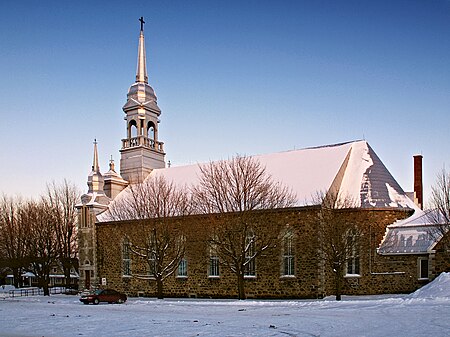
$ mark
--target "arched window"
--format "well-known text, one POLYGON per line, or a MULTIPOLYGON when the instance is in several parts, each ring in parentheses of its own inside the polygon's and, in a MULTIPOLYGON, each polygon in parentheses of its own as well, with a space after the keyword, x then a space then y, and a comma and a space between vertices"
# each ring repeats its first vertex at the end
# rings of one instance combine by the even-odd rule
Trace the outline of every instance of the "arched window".
POLYGON ((152 232, 149 236, 147 252, 147 264, 148 271, 147 269, 148 274, 150 277, 154 277, 157 271, 157 240, 155 231, 152 231, 152 232))
POLYGON ((188 266, 188 263, 186 258, 184 255, 186 242, 186 238, 184 235, 180 235, 179 239, 177 243, 178 246, 177 249, 179 253, 176 255, 181 256, 181 257, 180 261, 179 261, 177 273, 177 277, 184 278, 188 276, 187 270, 188 266))
POLYGON ((249 230, 246 236, 245 243, 245 255, 244 272, 244 276, 247 277, 252 277, 256 276, 256 269, 255 246, 255 240, 256 238, 254 232, 251 230, 249 230))
POLYGON ((131 267, 130 248, 130 243, 127 237, 123 240, 122 247, 122 266, 123 276, 131 276, 131 267))
POLYGON ((218 237, 213 237, 209 245, 209 260, 208 277, 218 277, 220 276, 219 271, 219 264, 218 247, 216 242, 217 238, 218 237))
POLYGON ((149 123, 148 121, 147 128, 147 134, 149 139, 154 140, 155 140, 155 127, 154 123, 150 121, 149 123))
POLYGON ((360 262, 359 249, 358 240, 359 236, 356 230, 352 230, 348 232, 347 239, 347 262, 346 275, 360 275, 360 262))
POLYGON ((138 136, 138 133, 137 124, 135 120, 131 120, 129 124, 129 138, 134 138, 138 136))
POLYGON ((285 231, 285 232, 282 238, 282 276, 295 276, 295 266, 294 243, 294 234, 291 228, 285 231))

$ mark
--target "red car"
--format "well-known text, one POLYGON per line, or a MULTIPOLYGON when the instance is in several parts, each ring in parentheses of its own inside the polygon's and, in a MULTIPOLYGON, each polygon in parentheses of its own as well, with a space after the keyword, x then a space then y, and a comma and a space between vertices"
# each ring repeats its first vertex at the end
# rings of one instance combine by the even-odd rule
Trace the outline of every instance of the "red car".
POLYGON ((112 289, 105 289, 101 290, 97 290, 94 292, 87 294, 81 296, 80 301, 85 304, 93 303, 95 305, 101 303, 99 302, 118 303, 123 303, 127 300, 127 296, 124 294, 116 291, 112 289))

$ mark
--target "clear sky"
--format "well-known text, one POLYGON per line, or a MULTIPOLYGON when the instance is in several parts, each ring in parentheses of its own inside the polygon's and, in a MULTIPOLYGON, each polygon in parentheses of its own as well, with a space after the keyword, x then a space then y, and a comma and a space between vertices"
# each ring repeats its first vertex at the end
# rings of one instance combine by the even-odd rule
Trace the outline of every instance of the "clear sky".
POLYGON ((261 154, 361 139, 366 139, 402 187, 409 192, 413 186, 412 155, 424 155, 424 185, 426 198, 438 172, 445 166, 450 170, 450 0, 260 1, 4 1, 0 2, 0 143, 0 191, 10 195, 36 196, 45 190, 46 183, 67 178, 86 192, 86 181, 92 164, 93 138, 98 139, 101 170, 107 171, 110 154, 119 163, 119 149, 126 130, 121 108, 126 101, 126 93, 135 76, 140 16, 144 16, 149 82, 155 90, 162 113, 159 134, 172 166, 231 157, 236 154, 261 154))

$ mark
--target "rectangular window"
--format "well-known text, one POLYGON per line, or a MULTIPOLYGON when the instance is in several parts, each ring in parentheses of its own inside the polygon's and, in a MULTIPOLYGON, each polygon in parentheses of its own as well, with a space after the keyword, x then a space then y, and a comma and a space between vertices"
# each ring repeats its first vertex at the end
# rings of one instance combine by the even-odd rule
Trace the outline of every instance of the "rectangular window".
POLYGON ((86 206, 82 206, 81 211, 81 227, 89 227, 89 210, 86 206))
POLYGON ((123 275, 126 276, 131 276, 131 265, 130 252, 130 248, 128 240, 126 240, 123 242, 122 249, 122 261, 123 275))
POLYGON ((210 256, 209 269, 209 277, 219 277, 219 257, 214 255, 212 255, 210 256))
POLYGON ((187 277, 187 260, 184 258, 182 258, 179 263, 178 267, 177 276, 180 277, 187 277))
POLYGON ((282 268, 282 276, 293 276, 295 275, 294 270, 294 264, 293 235, 291 231, 287 232, 283 238, 283 254, 282 259, 283 263, 282 268))
POLYGON ((419 275, 419 279, 424 280, 428 280, 429 278, 428 273, 429 267, 429 263, 428 258, 420 258, 418 259, 419 275))
POLYGON ((351 274, 358 275, 360 274, 360 261, 358 256, 356 256, 349 258, 347 261, 347 274, 351 274))
POLYGON ((244 276, 247 277, 252 277, 256 276, 255 263, 255 258, 254 258, 250 260, 247 256, 246 258, 246 263, 244 266, 244 276))

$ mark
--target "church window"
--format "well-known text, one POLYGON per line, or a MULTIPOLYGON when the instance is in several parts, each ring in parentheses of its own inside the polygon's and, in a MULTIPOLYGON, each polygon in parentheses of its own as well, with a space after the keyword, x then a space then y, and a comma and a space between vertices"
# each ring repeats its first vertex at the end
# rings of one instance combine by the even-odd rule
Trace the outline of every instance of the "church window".
POLYGON ((358 237, 356 233, 352 231, 347 237, 347 250, 348 254, 347 263, 347 275, 360 275, 360 264, 359 249, 357 241, 358 237))
POLYGON ((127 238, 125 238, 122 245, 122 264, 123 276, 131 276, 131 267, 130 248, 130 244, 127 238))
POLYGON ((187 259, 182 255, 184 255, 186 242, 186 238, 183 234, 181 235, 180 235, 177 241, 177 256, 181 256, 181 258, 178 265, 177 276, 178 277, 187 277, 187 266, 188 268, 187 259))
POLYGON ((429 263, 428 258, 424 257, 419 257, 421 258, 418 258, 418 275, 420 280, 428 280, 429 276, 428 277, 429 263))
POLYGON ((81 227, 89 227, 89 209, 85 206, 84 205, 81 209, 81 227))
POLYGON ((219 271, 219 263, 218 248, 216 243, 211 243, 210 246, 209 268, 208 272, 208 276, 211 277, 218 277, 220 276, 219 271))
POLYGON ((187 266, 188 268, 187 260, 186 258, 182 258, 179 263, 178 267, 177 276, 180 277, 187 277, 187 266))
POLYGON ((294 236, 292 230, 287 230, 284 235, 282 239, 282 276, 294 276, 295 274, 294 267, 295 263, 294 254, 294 236))
POLYGON ((256 267, 255 254, 255 235, 253 231, 249 231, 247 234, 245 241, 245 255, 244 272, 244 276, 247 277, 254 277, 256 274, 256 270, 255 265, 256 267))
POLYGON ((219 277, 219 257, 215 255, 211 255, 210 257, 209 270, 209 277, 219 277))
POLYGON ((147 272, 149 276, 154 277, 157 272, 157 264, 156 241, 155 232, 153 232, 150 236, 149 238, 147 254, 147 272))

